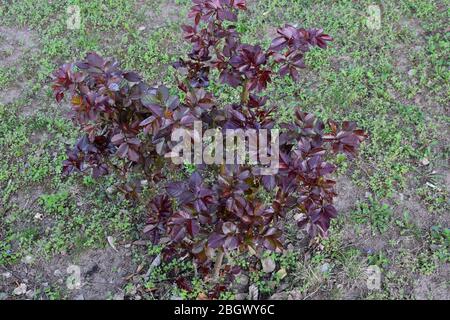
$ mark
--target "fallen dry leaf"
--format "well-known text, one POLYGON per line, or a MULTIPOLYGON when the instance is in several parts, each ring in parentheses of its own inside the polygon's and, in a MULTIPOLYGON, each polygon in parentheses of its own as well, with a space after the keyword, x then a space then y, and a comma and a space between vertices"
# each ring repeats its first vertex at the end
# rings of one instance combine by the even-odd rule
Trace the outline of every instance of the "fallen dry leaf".
POLYGON ((108 236, 107 239, 109 245, 117 252, 118 252, 118 251, 115 245, 115 240, 112 236, 108 236))
POLYGON ((276 273, 276 276, 281 280, 286 277, 287 273, 286 269, 284 268, 279 269, 276 273))

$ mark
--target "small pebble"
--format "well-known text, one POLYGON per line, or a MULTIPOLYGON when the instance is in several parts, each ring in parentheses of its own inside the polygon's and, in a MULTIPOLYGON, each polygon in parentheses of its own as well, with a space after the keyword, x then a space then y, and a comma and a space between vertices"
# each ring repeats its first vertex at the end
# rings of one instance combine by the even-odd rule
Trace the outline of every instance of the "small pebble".
POLYGON ((328 263, 324 263, 321 267, 321 272, 323 273, 327 273, 330 269, 330 264, 328 263))
POLYGON ((27 288, 26 284, 22 283, 19 286, 13 290, 13 294, 18 296, 21 295, 25 294, 27 292, 27 288))
POLYGON ((23 263, 28 264, 32 264, 34 260, 34 258, 30 255, 26 255, 28 256, 25 256, 22 260, 23 263))

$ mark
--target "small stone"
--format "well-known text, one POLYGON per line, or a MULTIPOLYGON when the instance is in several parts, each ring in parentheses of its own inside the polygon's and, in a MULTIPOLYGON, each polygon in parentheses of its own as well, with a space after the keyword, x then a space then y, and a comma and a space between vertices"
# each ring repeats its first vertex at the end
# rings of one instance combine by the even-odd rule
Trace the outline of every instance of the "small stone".
POLYGON ((325 273, 329 272, 330 268, 330 264, 328 263, 324 263, 321 267, 320 269, 322 273, 325 273))
POLYGON ((236 276, 235 280, 232 285, 232 287, 233 291, 241 293, 241 292, 245 292, 247 291, 247 287, 249 283, 249 278, 246 274, 242 273, 240 273, 240 274, 236 276))
POLYGON ((0 292, 0 300, 6 300, 8 296, 5 292, 0 292))
POLYGON ((276 267, 275 261, 270 257, 266 257, 268 258, 263 258, 261 261, 264 273, 270 273, 274 271, 276 267))
POLYGON ((145 26, 141 26, 137 29, 140 31, 142 31, 146 29, 146 27, 145 26))
POLYGON ((9 272, 6 272, 1 274, 3 278, 7 279, 11 277, 13 275, 9 272))
POLYGON ((80 294, 76 296, 75 295, 74 300, 85 300, 85 299, 83 294, 80 294))
POLYGON ((53 276, 60 277, 63 275, 61 271, 58 269, 56 270, 55 270, 53 274, 55 275, 53 276))
POLYGON ((18 296, 21 295, 25 294, 27 292, 27 288, 26 284, 22 283, 19 286, 13 290, 13 294, 18 296))
POLYGON ((43 214, 41 213, 37 213, 34 215, 34 219, 37 220, 42 220, 43 218, 43 214))
POLYGON ((32 264, 34 262, 34 258, 30 255, 26 255, 28 256, 25 256, 22 260, 23 263, 28 264, 32 264))
POLYGON ((236 278, 236 281, 239 285, 244 286, 248 285, 249 281, 249 277, 247 275, 243 274, 239 274, 236 278))
POLYGON ((426 166, 430 164, 430 160, 429 162, 428 158, 425 158, 421 160, 421 164, 424 166, 426 166))

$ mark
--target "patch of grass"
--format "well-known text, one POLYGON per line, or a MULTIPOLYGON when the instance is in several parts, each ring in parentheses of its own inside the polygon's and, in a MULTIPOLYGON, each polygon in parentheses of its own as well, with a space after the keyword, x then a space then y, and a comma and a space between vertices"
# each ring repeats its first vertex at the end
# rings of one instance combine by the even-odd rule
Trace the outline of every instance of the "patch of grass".
POLYGON ((434 256, 438 258, 441 261, 446 262, 450 262, 450 229, 439 226, 431 226, 430 239, 431 244, 430 247, 433 252, 434 256))
POLYGON ((421 231, 418 227, 414 222, 409 212, 405 211, 404 213, 403 211, 403 216, 400 218, 395 220, 395 224, 400 228, 400 234, 403 235, 407 235, 411 234, 418 238, 420 237, 421 231))
POLYGON ((55 194, 45 195, 40 196, 39 201, 40 203, 43 207, 46 212, 50 213, 63 214, 66 210, 70 210, 70 207, 67 206, 68 201, 69 197, 69 193, 67 191, 63 191, 55 194))
POLYGON ((0 67, 0 87, 5 87, 13 80, 12 75, 13 77, 13 69, 11 68, 4 67, 0 67))
POLYGON ((390 223, 393 215, 392 210, 387 204, 381 204, 373 199, 369 199, 369 201, 360 203, 358 205, 358 209, 351 213, 352 220, 358 224, 368 224, 371 228, 374 235, 378 232, 383 233, 390 227, 390 223))
POLYGON ((384 252, 380 251, 375 253, 369 254, 368 258, 367 256, 367 261, 369 265, 375 265, 381 268, 381 269, 385 269, 389 266, 390 262, 389 258, 388 258, 384 252))

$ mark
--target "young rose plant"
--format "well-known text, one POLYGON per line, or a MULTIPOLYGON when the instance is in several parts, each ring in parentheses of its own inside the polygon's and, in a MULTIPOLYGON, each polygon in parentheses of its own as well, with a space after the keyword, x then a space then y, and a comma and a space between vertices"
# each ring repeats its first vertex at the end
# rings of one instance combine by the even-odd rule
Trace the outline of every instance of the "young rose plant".
MULTIPOLYGON (((143 234, 154 243, 164 243, 164 257, 189 254, 195 261, 201 272, 208 275, 215 261, 214 276, 219 276, 225 252, 234 250, 249 251, 259 254, 266 250, 280 251, 284 248, 282 227, 287 213, 294 210, 304 217, 298 223, 298 228, 306 228, 311 236, 326 236, 332 219, 338 214, 332 202, 335 196, 335 181, 329 177, 337 169, 329 160, 339 152, 353 158, 360 144, 367 135, 352 122, 337 123, 331 120, 325 123, 314 116, 297 109, 293 121, 288 123, 275 123, 276 106, 266 106, 269 100, 262 93, 275 76, 289 76, 296 80, 300 78, 300 69, 305 67, 304 56, 313 47, 325 48, 332 38, 320 29, 305 29, 287 25, 277 30, 278 34, 266 50, 258 45, 242 43, 235 26, 239 11, 248 9, 244 0, 194 0, 189 16, 193 24, 182 26, 184 38, 192 44, 192 51, 172 65, 177 71, 176 86, 180 94, 172 96, 166 86, 153 87, 146 84, 138 74, 121 70, 117 62, 90 52, 83 61, 64 65, 55 71, 53 89, 58 103, 67 94, 70 99, 74 119, 84 134, 68 153, 63 165, 63 174, 90 171, 94 177, 106 176, 113 170, 126 180, 132 172, 139 172, 151 182, 163 179, 162 165, 182 168, 171 163, 163 156, 171 151, 177 143, 170 138, 175 129, 193 129, 195 121, 201 121, 203 129, 252 129, 258 132, 263 129, 280 128, 278 173, 274 175, 263 175, 250 164, 213 165, 197 170, 187 180, 167 183, 165 194, 158 195, 147 204, 148 218, 143 234), (240 91, 240 100, 230 105, 223 105, 208 88, 211 82, 217 80, 211 74, 212 70, 218 70, 218 81, 240 91), (263 201, 260 195, 263 188, 274 196, 272 202, 263 201)), ((139 198, 139 184, 127 182, 119 188, 131 199, 139 198)), ((226 265, 228 271, 236 269, 226 265)))

